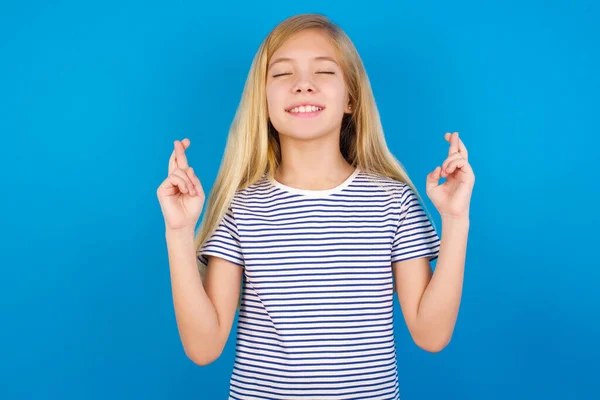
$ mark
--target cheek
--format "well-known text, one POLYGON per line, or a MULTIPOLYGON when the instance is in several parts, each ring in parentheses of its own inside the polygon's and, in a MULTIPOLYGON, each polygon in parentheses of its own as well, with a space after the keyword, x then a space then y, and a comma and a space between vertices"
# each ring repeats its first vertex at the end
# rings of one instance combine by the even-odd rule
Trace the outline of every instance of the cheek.
POLYGON ((267 104, 268 111, 270 115, 280 113, 282 106, 282 100, 281 91, 276 88, 277 87, 271 86, 267 86, 266 90, 267 104))
POLYGON ((345 84, 341 81, 334 81, 332 82, 328 82, 328 84, 322 86, 322 90, 326 93, 328 98, 335 103, 336 107, 344 107, 346 99, 346 89, 345 84))

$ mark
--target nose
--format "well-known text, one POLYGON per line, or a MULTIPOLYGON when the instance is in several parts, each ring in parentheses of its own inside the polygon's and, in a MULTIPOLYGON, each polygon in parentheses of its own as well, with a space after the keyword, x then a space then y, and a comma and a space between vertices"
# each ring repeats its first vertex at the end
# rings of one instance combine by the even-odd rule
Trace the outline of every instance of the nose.
POLYGON ((297 93, 308 92, 313 92, 317 89, 316 88, 313 82, 305 76, 301 75, 298 80, 297 80, 293 86, 293 91, 297 93))

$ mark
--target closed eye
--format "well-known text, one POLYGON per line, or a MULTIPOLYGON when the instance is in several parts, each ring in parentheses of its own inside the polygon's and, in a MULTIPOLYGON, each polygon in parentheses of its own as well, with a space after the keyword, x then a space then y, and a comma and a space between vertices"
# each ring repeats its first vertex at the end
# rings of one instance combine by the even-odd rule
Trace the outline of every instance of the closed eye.
MULTIPOLYGON (((318 71, 315 73, 320 74, 328 74, 333 75, 336 73, 332 71, 318 71)), ((292 73, 279 73, 281 74, 276 74, 271 77, 276 78, 282 76, 288 75, 292 75, 292 73)))

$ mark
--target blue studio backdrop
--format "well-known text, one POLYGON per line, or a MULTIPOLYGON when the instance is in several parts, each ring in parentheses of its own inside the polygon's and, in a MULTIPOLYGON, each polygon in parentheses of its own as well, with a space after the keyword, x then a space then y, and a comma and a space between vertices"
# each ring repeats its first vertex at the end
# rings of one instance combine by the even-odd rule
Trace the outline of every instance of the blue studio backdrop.
POLYGON ((2 219, 0 399, 226 399, 233 362, 236 325, 222 357, 206 367, 197 366, 184 355, 174 316, 163 220, 155 191, 165 176, 174 139, 190 138, 189 159, 208 194, 217 173, 229 129, 253 57, 264 36, 281 20, 296 13, 321 12, 343 27, 359 49, 372 83, 390 149, 408 170, 440 227, 439 215, 425 194, 425 176, 446 158, 445 131, 460 131, 476 175, 462 304, 453 340, 441 353, 427 353, 412 343, 396 302, 399 379, 402 400, 455 399, 599 399, 596 378, 600 356, 598 231, 600 199, 598 185, 600 51, 600 6, 594 1, 390 1, 305 3, 273 2, 261 10, 254 2, 133 1, 64 2, 4 2, 0 7, 0 106, 2 219))

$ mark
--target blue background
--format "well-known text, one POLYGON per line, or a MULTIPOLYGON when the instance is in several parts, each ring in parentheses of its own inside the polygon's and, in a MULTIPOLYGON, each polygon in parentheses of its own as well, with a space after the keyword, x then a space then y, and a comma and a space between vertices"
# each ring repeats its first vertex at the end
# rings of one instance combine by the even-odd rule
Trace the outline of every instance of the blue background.
MULTIPOLYGON (((424 352, 412 343, 402 319, 397 320, 398 362, 402 400, 449 399, 587 399, 598 396, 597 378, 600 336, 599 262, 597 258, 600 196, 597 181, 600 144, 598 130, 600 7, 596 1, 508 1, 330 2, 274 2, 260 12, 255 2, 111 1, 4 2, 0 9, 0 115, 3 228, 0 290, 1 318, 0 396, 4 399, 226 399, 234 354, 234 330, 221 358, 207 367, 198 367, 184 356, 173 312, 163 220, 155 193, 165 176, 174 139, 191 138, 188 156, 208 193, 216 176, 228 132, 253 55, 269 30, 285 17, 302 12, 323 12, 344 28, 358 47, 370 76, 391 151, 400 159, 425 197, 425 176, 445 159, 448 145, 442 137, 446 131, 459 131, 468 148, 477 179, 473 196, 463 301, 452 343, 437 355, 424 352)), ((438 211, 427 203, 440 227, 438 211)))

